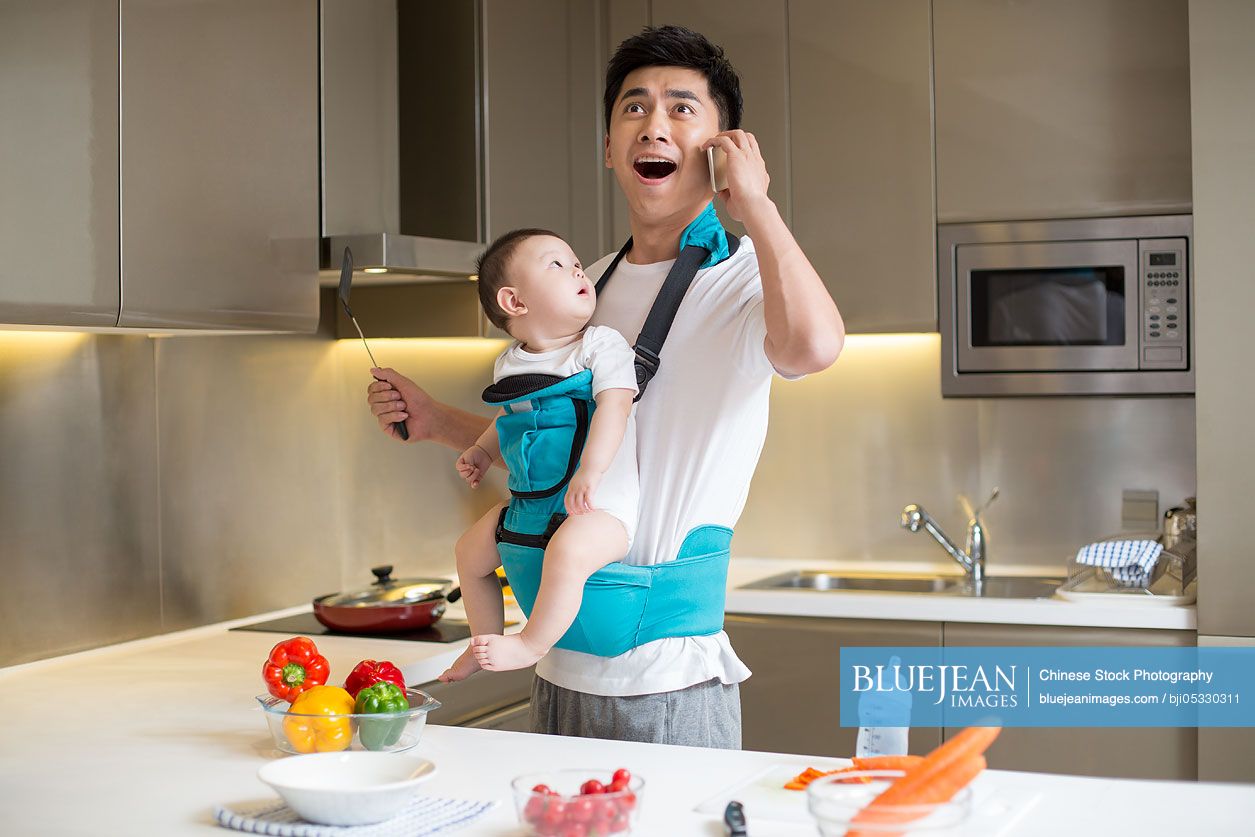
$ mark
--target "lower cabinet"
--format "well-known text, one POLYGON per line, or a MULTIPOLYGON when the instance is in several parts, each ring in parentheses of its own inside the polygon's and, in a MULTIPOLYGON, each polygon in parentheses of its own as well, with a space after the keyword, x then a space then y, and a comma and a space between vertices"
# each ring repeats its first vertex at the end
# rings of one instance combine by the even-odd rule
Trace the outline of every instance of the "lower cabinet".
MULTIPOLYGON (((1130 647, 1195 646, 1195 632, 1181 631, 847 619, 728 614, 725 626, 736 652, 754 674, 741 685, 744 749, 850 758, 855 752, 857 729, 839 726, 839 649, 850 646, 1125 646, 1130 647)), ((1196 780, 1198 732, 1192 728, 1006 728, 987 753, 990 766, 996 769, 1139 779, 1196 780)), ((924 754, 957 729, 912 728, 909 735, 909 752, 924 754)))
POLYGON ((427 682, 419 687, 441 702, 441 706, 428 715, 428 722, 444 725, 529 732, 528 714, 535 667, 507 672, 482 673, 457 683, 427 682))
MULTIPOLYGON (((849 758, 855 751, 857 728, 842 728, 839 723, 840 695, 839 652, 845 646, 940 646, 943 626, 927 622, 744 615, 728 614, 724 626, 737 653, 754 674, 741 685, 743 749, 849 758)), ((915 728, 909 732, 909 752, 924 754, 942 742, 939 728, 915 728)))
MULTIPOLYGON (((986 754, 990 766, 998 769, 1123 778, 1175 780, 1196 780, 1198 772, 1197 761, 1198 731, 1194 728, 1117 727, 1039 728, 1005 728, 986 754)), ((1130 647, 1195 646, 1197 641, 1194 631, 1183 631, 960 623, 944 624, 944 644, 949 647, 968 646, 1113 646, 1130 647)), ((947 728, 944 732, 948 736, 958 731, 947 728)))

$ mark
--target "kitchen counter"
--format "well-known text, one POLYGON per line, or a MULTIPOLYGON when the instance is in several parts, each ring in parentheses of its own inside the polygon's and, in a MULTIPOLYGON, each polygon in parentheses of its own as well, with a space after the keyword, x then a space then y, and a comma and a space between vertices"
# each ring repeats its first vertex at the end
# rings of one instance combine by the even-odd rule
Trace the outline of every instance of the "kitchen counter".
MULTIPOLYGON (((202 835, 235 833, 212 825, 212 805, 268 798, 271 792, 254 777, 259 766, 277 756, 253 698, 261 689, 259 666, 278 634, 227 632, 225 623, 0 670, 0 712, 10 729, 0 750, 0 803, 6 833, 26 835, 202 835)), ((578 766, 629 767, 647 780, 641 834, 677 836, 722 834, 713 817, 693 812, 695 806, 776 763, 823 764, 822 760, 768 753, 720 751, 429 726, 416 752, 438 764, 438 775, 424 787, 431 795, 499 800, 503 803, 459 835, 520 835, 509 794, 508 779, 525 771, 578 766)), ((978 778, 977 795, 1001 791, 1042 794, 1034 806, 1009 833, 1015 835, 1194 834, 1247 834, 1255 814, 1255 786, 1110 780, 990 770, 978 778)), ((318 642, 332 665, 333 682, 362 657, 389 658, 417 673, 432 670, 459 651, 462 643, 447 645, 330 637, 318 642)), ((752 835, 814 835, 814 828, 759 819, 750 823, 752 835)))
MULTIPOLYGON (((956 565, 895 562, 822 562, 739 557, 731 561, 726 608, 727 613, 953 622, 1190 630, 1196 630, 1195 606, 1168 606, 1120 600, 1109 603, 1079 602, 1057 599, 1003 599, 924 594, 876 593, 872 592, 738 589, 743 585, 778 574, 800 570, 819 570, 849 572, 891 572, 954 575, 956 565)), ((1063 575, 1063 565, 1048 567, 988 567, 990 575, 1063 575)))

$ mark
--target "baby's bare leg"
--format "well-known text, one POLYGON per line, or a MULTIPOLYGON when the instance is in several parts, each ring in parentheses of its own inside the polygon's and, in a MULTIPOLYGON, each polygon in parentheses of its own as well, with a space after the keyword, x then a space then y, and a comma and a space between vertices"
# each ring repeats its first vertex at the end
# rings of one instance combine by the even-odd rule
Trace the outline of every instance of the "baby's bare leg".
MULTIPOLYGON (((500 585, 495 576, 495 570, 501 563, 495 540, 495 530, 502 505, 498 503, 465 532, 455 546, 458 574, 468 620, 472 633, 502 633, 504 624, 503 601, 500 585)), ((464 679, 481 669, 473 653, 470 645, 438 679, 443 682, 452 682, 464 679)))
POLYGON ((528 622, 520 633, 508 636, 477 636, 472 639, 472 648, 479 665, 488 670, 510 670, 530 666, 543 657, 570 627, 580 608, 584 584, 592 573, 609 563, 623 558, 627 551, 627 534, 621 521, 603 510, 581 515, 571 515, 560 526, 546 549, 541 581, 536 602, 528 622))

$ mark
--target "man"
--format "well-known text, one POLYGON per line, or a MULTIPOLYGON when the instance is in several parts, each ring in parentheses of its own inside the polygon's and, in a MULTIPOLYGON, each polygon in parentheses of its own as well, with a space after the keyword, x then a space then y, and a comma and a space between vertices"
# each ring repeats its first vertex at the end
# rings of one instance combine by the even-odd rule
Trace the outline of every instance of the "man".
MULTIPOLYGON (((613 326, 633 344, 680 249, 682 237, 707 209, 712 197, 706 149, 713 146, 727 153, 727 188, 720 193, 729 214, 749 232, 734 253, 696 273, 666 338, 661 367, 636 408, 641 511, 636 540, 625 562, 647 566, 674 559, 686 535, 700 527, 733 527, 742 510, 766 433, 770 385, 773 374, 794 378, 830 367, 842 349, 845 329, 834 302, 767 195, 769 177, 755 138, 740 128, 742 101, 738 77, 721 50, 690 29, 668 26, 648 29, 622 43, 607 65, 605 162, 628 200, 632 243, 600 294, 592 323, 613 326)), ((712 635, 659 638, 610 659, 556 648, 537 664, 532 700, 532 725, 537 732, 729 748, 741 747, 739 685, 749 674, 722 631, 712 635)), ((431 439, 460 452, 471 445, 486 426, 487 419, 434 401, 411 381, 391 370, 374 370, 382 380, 368 386, 368 401, 383 430, 393 437, 391 422, 406 420, 411 440, 431 439)), ((613 254, 592 265, 587 276, 596 282, 613 261, 613 254)))

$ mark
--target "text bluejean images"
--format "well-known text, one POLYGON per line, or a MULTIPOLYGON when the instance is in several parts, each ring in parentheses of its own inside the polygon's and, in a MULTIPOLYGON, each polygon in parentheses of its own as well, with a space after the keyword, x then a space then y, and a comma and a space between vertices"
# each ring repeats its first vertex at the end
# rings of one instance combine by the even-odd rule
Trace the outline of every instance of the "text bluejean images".
POLYGON ((988 725, 1035 727, 1255 727, 1255 648, 1001 647, 849 647, 840 649, 840 722, 842 726, 953 726, 988 725))

